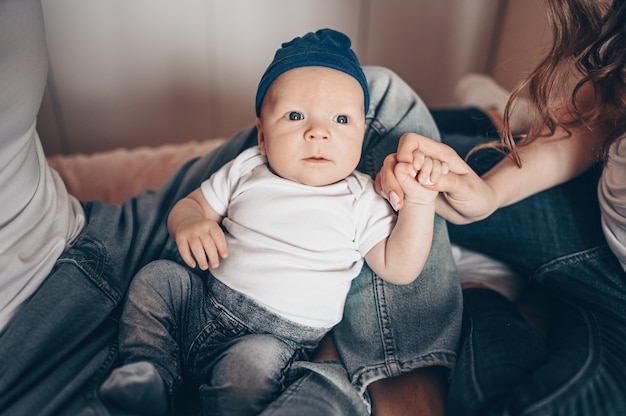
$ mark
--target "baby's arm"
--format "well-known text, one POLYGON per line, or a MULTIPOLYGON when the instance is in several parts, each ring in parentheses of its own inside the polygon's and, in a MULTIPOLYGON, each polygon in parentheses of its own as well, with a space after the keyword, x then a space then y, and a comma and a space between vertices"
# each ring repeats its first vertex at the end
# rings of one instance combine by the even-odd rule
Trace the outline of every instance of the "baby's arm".
POLYGON ((433 235, 435 210, 435 202, 438 192, 427 188, 430 183, 436 182, 435 177, 447 173, 447 165, 424 155, 417 154, 413 164, 405 163, 399 163, 395 166, 394 174, 405 195, 404 204, 399 212, 396 224, 389 237, 375 245, 367 254, 365 258, 372 269, 382 278, 391 283, 398 284, 408 284, 415 280, 422 270, 427 260, 431 247, 433 235))
POLYGON ((228 254, 225 237, 220 225, 222 218, 207 202, 200 189, 196 189, 186 197, 177 202, 168 217, 168 230, 176 242, 182 258, 188 266, 195 267, 197 262, 198 267, 203 270, 207 270, 209 266, 214 268, 219 266, 219 257, 226 258, 228 254))

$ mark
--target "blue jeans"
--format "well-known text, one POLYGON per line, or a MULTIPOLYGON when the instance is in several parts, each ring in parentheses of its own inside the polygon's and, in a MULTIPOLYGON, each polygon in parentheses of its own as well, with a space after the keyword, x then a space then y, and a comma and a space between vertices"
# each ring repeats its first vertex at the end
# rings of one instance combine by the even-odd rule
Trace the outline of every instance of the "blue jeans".
MULTIPOLYGON (((451 241, 506 262, 522 275, 546 289, 550 295, 552 321, 546 339, 542 338, 528 326, 509 302, 494 292, 480 289, 467 290, 464 294, 465 313, 462 346, 452 379, 447 407, 449 415, 623 415, 626 410, 626 354, 623 349, 626 339, 626 275, 606 243, 600 225, 600 213, 596 193, 600 167, 595 167, 584 174, 566 183, 499 210, 486 220, 466 226, 449 225, 451 241)), ((482 173, 498 159, 488 152, 473 159, 474 167, 482 173)), ((455 146, 454 136, 444 136, 444 140, 455 146)), ((434 116, 441 123, 440 114, 434 116)), ((475 140, 485 140, 477 135, 475 140)))
MULTIPOLYGON (((98 398, 98 388, 111 371, 117 356, 118 319, 124 297, 133 276, 151 260, 176 258, 176 248, 165 227, 166 217, 173 204, 196 188, 215 171, 242 151, 256 143, 255 130, 251 127, 238 134, 221 147, 207 156, 187 162, 159 192, 145 192, 118 205, 106 205, 95 201, 83 203, 88 223, 74 244, 60 256, 52 272, 0 335, 0 414, 23 415, 55 415, 106 414, 110 413, 98 398)), ((350 375, 336 371, 336 366, 329 363, 302 369, 303 374, 315 374, 305 379, 306 388, 318 392, 332 392, 325 400, 302 404, 302 414, 317 414, 314 404, 327 409, 329 399, 337 403, 337 414, 363 413, 365 408, 359 396, 346 380, 354 380, 362 393, 368 382, 419 367, 437 365, 452 367, 461 324, 461 299, 444 221, 437 219, 431 258, 421 277, 411 286, 398 288, 383 283, 366 269, 354 285, 344 321, 337 331, 338 347, 350 375)), ((407 130, 437 136, 436 128, 424 104, 396 75, 382 69, 370 68, 367 72, 370 83, 372 103, 368 116, 369 124, 360 169, 372 175, 379 169, 385 155, 396 150, 398 137, 407 130)), ((3 11, 13 13, 2 29, 13 35, 4 40, 20 42, 28 37, 40 47, 27 50, 33 54, 45 51, 41 32, 23 29, 22 22, 35 20, 43 25, 40 2, 33 0, 7 1, 3 4, 3 11)), ((32 67, 32 60, 13 62, 10 68, 23 66, 28 69, 21 72, 27 86, 22 102, 7 104, 38 107, 41 101, 46 67, 32 67)), ((11 132, 0 131, 0 137, 11 132)), ((292 414, 301 410, 291 408, 292 414)))
POLYGON ((120 358, 124 364, 148 361, 156 367, 167 388, 170 398, 174 398, 182 385, 184 373, 187 385, 199 391, 204 415, 215 414, 258 415, 283 389, 287 372, 292 361, 308 359, 327 330, 299 325, 278 316, 244 295, 231 289, 207 273, 196 274, 187 267, 172 261, 157 260, 142 268, 132 281, 120 324, 120 358))

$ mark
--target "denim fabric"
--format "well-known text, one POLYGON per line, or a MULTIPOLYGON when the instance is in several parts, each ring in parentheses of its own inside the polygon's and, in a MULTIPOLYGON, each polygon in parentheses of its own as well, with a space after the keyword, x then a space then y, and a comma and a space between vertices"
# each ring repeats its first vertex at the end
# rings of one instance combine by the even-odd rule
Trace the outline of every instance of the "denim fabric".
MULTIPOLYGON (((156 259, 176 258, 176 247, 168 235, 165 224, 167 215, 175 202, 195 189, 216 170, 246 148, 256 144, 255 128, 247 128, 208 156, 187 162, 158 192, 145 192, 118 205, 107 205, 97 202, 84 202, 87 225, 72 247, 63 253, 50 275, 14 318, 0 336, 0 414, 22 415, 109 414, 98 398, 97 389, 112 368, 116 359, 117 318, 129 284, 141 267, 156 259)), ((348 306, 344 322, 338 330, 338 348, 350 371, 350 377, 362 386, 377 378, 424 365, 453 366, 461 321, 461 295, 456 280, 444 222, 437 220, 432 258, 415 285, 402 288, 384 284, 369 271, 363 273, 353 289, 354 299, 348 306), (401 305, 412 307, 405 311, 401 305)), ((426 108, 410 89, 393 74, 380 68, 366 69, 372 101, 368 115, 369 126, 359 169, 373 176, 382 164, 384 156, 396 150, 398 137, 405 131, 415 131, 436 136, 436 129, 426 108)), ((335 383, 337 395, 356 395, 341 383, 335 383)), ((23 96, 24 101, 41 100, 42 96, 23 96)), ((17 12, 32 13, 32 4, 17 12)), ((20 25, 20 15, 10 21, 20 25)), ((352 414, 355 409, 346 409, 345 414, 352 414)), ((355 403, 353 399, 338 403, 355 403)))
MULTIPOLYGON (((465 293, 465 316, 462 348, 453 375, 448 406, 448 415, 623 415, 626 410, 626 354, 623 349, 626 338, 626 275, 607 245, 601 230, 597 191, 600 168, 594 167, 584 174, 566 183, 499 210, 486 220, 465 226, 448 225, 451 240, 459 245, 485 253, 507 263, 522 275, 546 288, 551 296, 552 323, 545 342, 521 319, 510 305, 493 292, 478 289, 465 293)), ((478 155, 476 169, 484 172, 495 160, 492 155, 478 155)))
POLYGON ((430 111, 442 137, 441 141, 450 145, 463 157, 477 144, 489 141, 499 140, 499 133, 489 117, 480 109, 473 107, 465 108, 431 108, 430 111))
POLYGON ((350 383, 344 366, 339 361, 329 361, 316 363, 299 361, 294 364, 291 370, 293 381, 287 390, 283 393, 262 412, 261 416, 317 416, 321 415, 328 416, 342 416, 365 415, 369 414, 368 407, 358 394, 354 393, 354 389, 350 383))
MULTIPOLYGON (((343 320, 334 328, 334 338, 341 357, 348 371, 351 380, 361 394, 366 393, 366 388, 371 382, 425 366, 441 366, 449 368, 454 365, 461 322, 461 300, 460 287, 449 244, 445 221, 436 216, 431 253, 421 274, 412 284, 401 286, 386 283, 365 266, 359 276, 353 283, 347 299, 343 320)), ((366 67, 365 72, 370 82, 371 105, 368 114, 369 127, 366 133, 365 149, 359 169, 373 176, 379 170, 386 155, 397 150, 398 140, 403 133, 409 131, 439 139, 438 131, 426 106, 407 84, 394 74, 380 67, 366 67)))
POLYGON ((198 389, 204 415, 223 415, 227 414, 240 415, 250 414, 257 415, 270 403, 283 388, 290 364, 294 358, 294 347, 273 336, 260 334, 243 336, 225 344, 222 350, 214 350, 212 356, 215 364, 211 375, 198 389))
POLYGON ((283 319, 223 284, 208 274, 200 277, 186 267, 171 261, 160 260, 148 264, 133 279, 120 324, 120 356, 123 363, 149 361, 158 369, 172 397, 182 384, 182 375, 186 374, 188 383, 199 387, 204 414, 256 415, 282 391, 286 371, 293 359, 306 359, 327 331, 320 328, 305 327, 283 319))

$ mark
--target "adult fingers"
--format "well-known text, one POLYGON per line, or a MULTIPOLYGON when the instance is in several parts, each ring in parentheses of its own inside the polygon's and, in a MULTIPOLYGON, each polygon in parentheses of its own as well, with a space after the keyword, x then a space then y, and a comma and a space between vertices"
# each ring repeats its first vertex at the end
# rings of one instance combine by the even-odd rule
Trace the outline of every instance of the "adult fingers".
POLYGON ((394 154, 389 154, 384 160, 382 168, 378 173, 375 180, 375 188, 378 193, 390 202, 390 203, 394 209, 399 210, 402 206, 402 202, 404 198, 404 194, 400 185, 394 173, 397 162, 394 154))
POLYGON ((429 157, 446 163, 449 170, 461 174, 467 172, 469 168, 463 159, 449 146, 421 135, 414 133, 406 133, 400 138, 396 158, 397 160, 403 162, 411 162, 414 157, 414 152, 418 151, 429 157))

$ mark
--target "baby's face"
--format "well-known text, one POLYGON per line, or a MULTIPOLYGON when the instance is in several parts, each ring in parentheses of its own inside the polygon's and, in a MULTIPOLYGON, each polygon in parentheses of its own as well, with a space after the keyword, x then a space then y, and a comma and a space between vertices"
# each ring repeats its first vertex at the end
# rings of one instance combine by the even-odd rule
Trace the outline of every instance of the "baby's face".
POLYGON ((257 120, 259 145, 263 154, 267 156, 271 170, 281 177, 309 185, 318 186, 334 183, 346 177, 355 169, 360 159, 363 139, 365 134, 364 93, 358 81, 352 77, 340 71, 324 67, 303 67, 290 70, 280 75, 269 88, 264 99, 260 116, 257 120))

